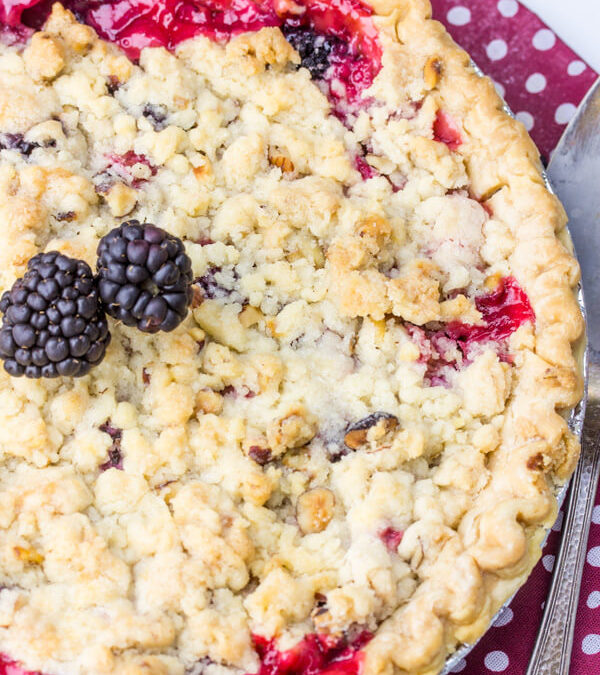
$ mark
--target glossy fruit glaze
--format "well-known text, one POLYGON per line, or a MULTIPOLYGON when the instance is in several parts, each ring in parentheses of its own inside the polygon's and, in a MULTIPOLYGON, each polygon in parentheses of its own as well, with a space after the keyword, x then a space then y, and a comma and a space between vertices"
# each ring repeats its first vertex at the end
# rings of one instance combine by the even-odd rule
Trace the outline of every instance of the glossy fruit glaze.
POLYGON ((2 655, 0 655, 0 675, 43 675, 37 671, 31 671, 25 670, 17 663, 13 661, 2 655))
POLYGON ((364 655, 361 650, 372 638, 372 634, 367 631, 362 631, 357 637, 350 641, 346 639, 337 639, 322 635, 310 634, 289 650, 280 651, 276 648, 274 640, 268 640, 259 636, 253 636, 255 647, 261 659, 261 666, 256 675, 359 675, 364 655))
MULTIPOLYGON (((369 631, 363 631, 351 641, 344 638, 336 639, 324 635, 310 634, 289 650, 279 651, 275 645, 275 641, 254 635, 253 639, 256 650, 261 660, 261 665, 256 675, 359 675, 364 655, 361 649, 373 638, 369 631)), ((25 670, 7 657, 0 655, 0 675, 43 675, 37 672, 25 670)))
POLYGON ((513 277, 507 277, 500 280, 496 289, 490 293, 484 294, 475 298, 475 305, 482 315, 482 323, 477 325, 463 323, 457 321, 449 323, 442 328, 433 329, 407 325, 406 328, 411 338, 419 348, 420 353, 419 362, 426 365, 425 381, 432 386, 449 386, 449 370, 459 370, 471 362, 478 351, 477 346, 482 343, 493 343, 493 347, 501 360, 511 362, 506 341, 522 324, 535 322, 535 315, 528 298, 526 294, 513 277))
MULTIPOLYGON (((327 70, 322 78, 335 111, 342 117, 360 104, 362 92, 370 86, 381 65, 381 53, 376 30, 371 18, 371 10, 358 0, 219 0, 63 0, 63 4, 74 12, 78 19, 94 27, 101 37, 118 45, 133 59, 138 58, 141 48, 163 46, 171 50, 184 40, 200 35, 219 41, 225 41, 233 35, 270 26, 278 26, 288 31, 298 28, 309 28, 317 36, 330 37, 333 43, 327 70)), ((0 23, 15 32, 13 41, 19 38, 27 28, 41 28, 53 4, 51 0, 0 0, 0 23)))
POLYGON ((491 293, 479 296, 475 300, 475 305, 482 315, 483 325, 470 325, 459 322, 453 322, 447 325, 445 332, 452 339, 468 343, 505 340, 523 324, 535 321, 535 314, 526 294, 513 277, 507 277, 500 280, 496 289, 491 293))
POLYGON ((459 129, 453 119, 443 111, 439 110, 434 121, 433 128, 434 140, 445 143, 451 150, 455 150, 462 144, 462 140, 459 129))

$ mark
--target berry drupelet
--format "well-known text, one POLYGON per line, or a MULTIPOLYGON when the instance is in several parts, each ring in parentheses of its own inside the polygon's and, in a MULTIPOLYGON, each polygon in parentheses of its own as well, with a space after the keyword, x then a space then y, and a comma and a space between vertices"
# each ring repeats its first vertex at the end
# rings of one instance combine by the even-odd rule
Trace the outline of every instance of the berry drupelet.
POLYGON ((173 330, 185 319, 192 297, 192 267, 181 240, 158 227, 149 223, 141 224, 135 219, 124 223, 101 239, 98 248, 98 284, 101 300, 105 304, 107 313, 126 324, 148 333, 173 330))
POLYGON ((335 48, 341 42, 337 37, 318 34, 308 27, 288 27, 286 26, 282 29, 287 40, 299 54, 301 59, 301 65, 308 69, 314 79, 322 79, 331 64, 330 59, 335 48))
POLYGON ((4 293, 0 302, 0 310, 4 315, 0 333, 0 356, 3 360, 5 370, 12 376, 26 376, 32 378, 65 376, 79 377, 88 373, 91 367, 101 362, 111 338, 104 311, 100 304, 96 285, 91 268, 84 261, 73 259, 54 251, 37 255, 30 260, 26 274, 15 282, 12 288, 4 293))

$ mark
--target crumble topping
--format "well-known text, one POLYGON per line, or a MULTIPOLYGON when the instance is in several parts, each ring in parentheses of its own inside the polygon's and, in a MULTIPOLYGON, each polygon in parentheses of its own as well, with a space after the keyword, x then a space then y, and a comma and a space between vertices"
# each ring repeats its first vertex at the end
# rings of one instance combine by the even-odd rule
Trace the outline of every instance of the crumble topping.
MULTIPOLYGON (((577 264, 554 235, 565 225, 559 207, 543 187, 523 131, 501 113, 491 86, 466 70, 466 61, 414 0, 392 16, 382 0, 369 9, 351 2, 356 24, 331 19, 341 32, 370 26, 359 54, 381 60, 352 96, 336 88, 350 62, 324 29, 322 4, 307 2, 309 23, 280 20, 294 9, 263 5, 225 42, 192 31, 170 54, 162 45, 123 53, 56 4, 42 32, 0 50, 0 288, 8 289, 38 251, 54 250, 95 263, 97 241, 126 217, 154 223, 184 240, 195 278, 193 310, 175 332, 150 336, 111 321, 113 339, 104 361, 81 380, 28 381, 0 373, 0 583, 0 650, 27 668, 57 675, 114 673, 131 674, 328 673, 435 672, 450 648, 476 637, 537 559, 536 545, 554 516, 553 482, 569 477, 578 448, 559 412, 576 404, 582 390, 571 348, 583 325, 570 289, 578 280, 577 264), (521 144, 512 154, 487 150, 491 131, 521 144), (474 95, 485 103, 471 107, 460 97, 474 95)), ((94 27, 104 31, 102 3, 90 3, 94 27)))

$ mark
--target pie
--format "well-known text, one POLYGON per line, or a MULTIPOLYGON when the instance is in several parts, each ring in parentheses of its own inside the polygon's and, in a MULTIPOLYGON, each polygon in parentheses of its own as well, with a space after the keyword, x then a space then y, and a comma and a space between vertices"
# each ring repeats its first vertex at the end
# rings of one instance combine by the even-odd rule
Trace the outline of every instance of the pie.
POLYGON ((98 244, 108 233, 164 230, 189 258, 193 277, 182 323, 150 333, 109 316, 106 356, 83 376, 17 377, 2 370, 0 394, 0 648, 5 673, 160 675, 378 675, 439 673, 449 653, 481 636, 499 607, 522 584, 540 555, 540 543, 557 515, 556 493, 574 469, 580 447, 567 426, 568 415, 583 393, 576 352, 584 323, 573 291, 579 279, 559 201, 545 189, 537 150, 522 125, 508 116, 490 80, 479 77, 422 0, 137 0, 46 2, 6 0, 0 4, 0 292, 11 290, 38 253, 44 266, 71 257, 100 270, 98 244))

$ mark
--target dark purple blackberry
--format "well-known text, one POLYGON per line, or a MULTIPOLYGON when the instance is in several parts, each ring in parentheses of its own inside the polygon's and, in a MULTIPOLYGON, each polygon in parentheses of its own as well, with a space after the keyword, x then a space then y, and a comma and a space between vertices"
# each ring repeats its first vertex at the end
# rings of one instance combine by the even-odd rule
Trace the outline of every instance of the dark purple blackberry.
POLYGON ((106 83, 106 87, 109 95, 113 96, 120 87, 121 83, 117 77, 113 75, 109 75, 106 83))
POLYGON ((168 116, 168 109, 165 105, 149 103, 144 106, 142 113, 151 123, 155 131, 159 131, 165 128, 167 125, 166 121, 168 116))
POLYGON ((198 294, 199 304, 205 299, 213 299, 231 303, 247 304, 248 299, 239 290, 239 275, 235 267, 226 266, 228 267, 211 267, 200 277, 195 278, 193 282, 193 288, 198 294))
POLYGON ((112 426, 110 419, 99 427, 100 431, 108 434, 112 440, 112 444, 108 450, 108 460, 99 466, 100 470, 104 471, 113 468, 121 470, 123 469, 122 456, 121 449, 122 429, 112 426))
POLYGON ((284 27, 283 31, 287 40, 299 54, 301 59, 301 66, 307 68, 314 79, 322 79, 330 65, 330 58, 334 48, 342 42, 335 37, 322 35, 315 33, 311 28, 305 27, 284 27))
POLYGON ((0 135, 0 150, 2 149, 15 150, 27 157, 32 153, 35 148, 40 147, 39 143, 34 143, 24 140, 23 134, 13 134, 5 133, 0 135))
POLYGON ((54 251, 37 255, 28 262, 28 271, 0 299, 0 310, 4 315, 0 333, 0 356, 3 360, 5 370, 12 376, 24 375, 31 378, 66 376, 77 377, 87 374, 91 368, 103 359, 110 338, 105 313, 101 306, 92 270, 84 261, 73 259, 54 251))
POLYGON ((212 267, 207 270, 203 276, 194 279, 194 285, 202 290, 203 298, 210 299, 225 299, 229 297, 232 291, 221 285, 214 276, 222 271, 220 267, 212 267))
POLYGON ((141 224, 136 220, 129 220, 101 239, 98 248, 98 283, 99 293, 108 313, 125 324, 148 333, 173 330, 184 320, 193 296, 191 285, 192 279, 191 261, 185 252, 183 241, 150 223, 141 224))

